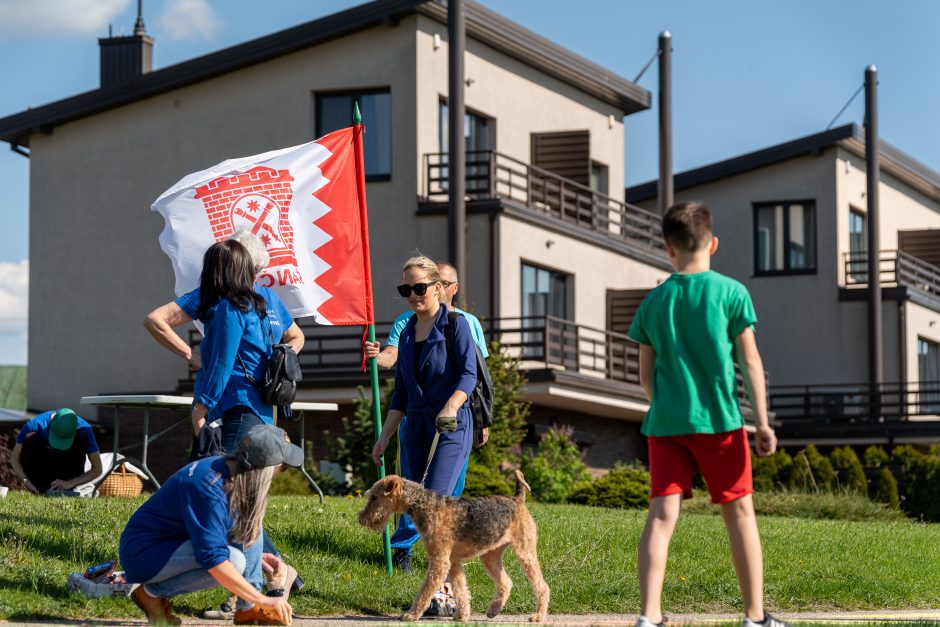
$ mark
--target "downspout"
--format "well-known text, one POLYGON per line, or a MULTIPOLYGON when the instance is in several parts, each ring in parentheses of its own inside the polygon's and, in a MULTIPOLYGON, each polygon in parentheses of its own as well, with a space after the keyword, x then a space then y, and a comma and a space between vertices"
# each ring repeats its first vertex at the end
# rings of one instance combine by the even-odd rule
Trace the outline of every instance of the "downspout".
MULTIPOLYGON (((907 352, 906 339, 907 335, 906 320, 906 298, 902 297, 898 302, 898 320, 899 348, 898 352, 899 356, 899 383, 903 386, 907 385, 908 381, 907 364, 907 352)), ((901 388, 905 391, 905 386, 901 388)))
POLYGON ((493 335, 493 331, 500 314, 499 298, 500 292, 499 278, 500 274, 499 270, 500 266, 500 243, 499 210, 493 210, 489 211, 490 225, 490 308, 489 341, 496 339, 493 335))

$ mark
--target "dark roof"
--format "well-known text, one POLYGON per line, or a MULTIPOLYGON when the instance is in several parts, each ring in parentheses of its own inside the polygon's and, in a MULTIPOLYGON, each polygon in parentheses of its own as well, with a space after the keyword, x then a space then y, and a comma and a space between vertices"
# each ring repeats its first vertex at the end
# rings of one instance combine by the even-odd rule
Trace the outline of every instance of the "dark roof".
MULTIPOLYGON (((836 146, 842 147, 861 158, 865 158, 865 129, 853 123, 833 129, 680 173, 674 176, 674 189, 677 191, 694 187, 806 155, 818 155, 828 148, 836 146)), ((940 174, 902 151, 882 140, 880 144, 880 164, 882 171, 902 181, 931 198, 940 201, 940 174)), ((626 189, 626 201, 632 203, 642 202, 657 197, 658 180, 653 180, 626 189)))
MULTIPOLYGON (((49 131, 55 126, 174 90, 379 25, 393 25, 404 16, 417 12, 446 24, 447 8, 437 0, 376 0, 371 2, 275 33, 155 71, 127 81, 100 88, 0 119, 0 139, 14 146, 28 146, 30 134, 49 131)), ((650 93, 634 84, 473 2, 465 2, 467 35, 486 44, 622 110, 626 114, 650 108, 650 93)))

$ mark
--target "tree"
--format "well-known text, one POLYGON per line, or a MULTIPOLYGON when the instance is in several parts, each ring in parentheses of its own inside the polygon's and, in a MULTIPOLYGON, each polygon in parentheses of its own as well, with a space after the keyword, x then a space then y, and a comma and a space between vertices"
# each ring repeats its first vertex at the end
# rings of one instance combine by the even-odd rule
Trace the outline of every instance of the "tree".
POLYGON ((574 431, 572 427, 555 425, 542 436, 536 451, 526 451, 521 460, 521 469, 532 489, 533 497, 540 502, 560 503, 565 502, 578 482, 588 480, 590 477, 580 451, 572 437, 574 431))
MULTIPOLYGON (((342 429, 339 435, 331 439, 329 430, 324 434, 338 464, 352 475, 349 491, 366 490, 378 479, 378 470, 371 457, 371 452, 376 441, 374 424, 372 414, 372 400, 371 389, 367 392, 363 387, 359 387, 359 396, 356 401, 352 418, 346 417, 341 418, 342 429)), ((395 461, 398 455, 398 441, 397 434, 392 437, 384 456, 386 463, 386 474, 392 474, 397 472, 395 461)), ((386 416, 394 386, 393 381, 387 380, 381 395, 381 416, 386 416)))

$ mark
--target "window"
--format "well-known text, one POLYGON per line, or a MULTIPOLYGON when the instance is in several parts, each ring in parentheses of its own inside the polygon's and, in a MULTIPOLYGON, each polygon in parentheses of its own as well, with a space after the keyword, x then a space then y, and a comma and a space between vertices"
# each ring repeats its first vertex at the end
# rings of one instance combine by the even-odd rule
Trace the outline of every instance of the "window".
POLYGON ((940 412, 940 344, 922 338, 918 338, 917 346, 920 396, 921 412, 940 412))
POLYGON ((863 282, 867 280, 867 222, 865 213, 855 208, 851 208, 849 214, 849 278, 854 281, 859 281, 863 282))
POLYGON ((391 179, 391 114, 389 89, 367 91, 321 94, 316 95, 316 136, 321 137, 333 131, 350 126, 353 119, 354 104, 358 102, 363 122, 366 127, 366 132, 363 136, 363 155, 366 181, 386 181, 391 179))
POLYGON ((609 194, 608 172, 608 167, 592 160, 591 165, 590 186, 592 191, 605 195, 605 196, 609 194))
POLYGON ((543 317, 549 316, 563 320, 568 320, 568 285, 569 275, 523 263, 522 268, 522 306, 523 328, 536 328, 540 331, 524 332, 523 337, 524 346, 523 357, 549 360, 554 362, 561 358, 564 351, 566 325, 556 321, 549 321, 543 317), (549 346, 547 355, 542 347, 549 346))
POLYGON ((815 205, 813 201, 781 203, 754 203, 755 274, 794 273, 811 273, 816 271, 816 250, 815 205))
MULTIPOLYGON (((466 193, 472 197, 487 196, 490 188, 489 173, 490 156, 485 152, 492 149, 491 134, 492 120, 478 114, 467 111, 464 118, 464 134, 466 146, 466 193)), ((449 116, 447 103, 441 100, 439 108, 439 141, 442 153, 449 153, 449 116)), ((441 183, 441 188, 446 192, 448 171, 444 166, 441 170, 441 176, 446 178, 441 183)))

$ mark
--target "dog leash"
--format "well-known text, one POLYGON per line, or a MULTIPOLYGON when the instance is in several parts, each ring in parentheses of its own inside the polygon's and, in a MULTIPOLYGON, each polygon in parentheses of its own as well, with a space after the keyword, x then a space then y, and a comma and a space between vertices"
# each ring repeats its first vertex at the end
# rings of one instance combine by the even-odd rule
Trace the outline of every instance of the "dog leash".
POLYGON ((425 471, 421 480, 420 484, 423 488, 438 444, 441 433, 446 432, 455 432, 457 427, 457 420, 456 416, 438 416, 435 421, 435 425, 436 429, 429 454, 425 471))

